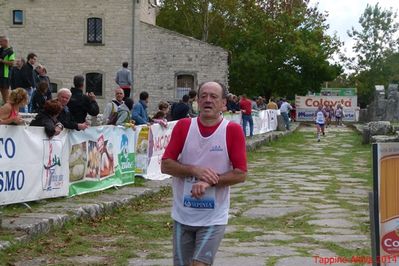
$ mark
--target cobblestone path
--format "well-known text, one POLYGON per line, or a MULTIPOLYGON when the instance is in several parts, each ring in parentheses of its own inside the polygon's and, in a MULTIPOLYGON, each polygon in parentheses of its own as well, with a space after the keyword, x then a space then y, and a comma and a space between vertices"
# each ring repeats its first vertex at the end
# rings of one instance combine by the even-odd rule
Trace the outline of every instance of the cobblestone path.
MULTIPOLYGON (((371 147, 360 145, 360 137, 346 127, 328 127, 326 135, 318 144, 313 127, 301 127, 298 132, 274 143, 263 147, 252 153, 249 162, 249 176, 246 183, 232 187, 231 216, 224 240, 221 245, 214 265, 243 266, 241 265, 258 266, 322 265, 324 259, 332 257, 337 260, 335 265, 352 265, 352 259, 368 259, 370 255, 369 221, 368 214, 368 193, 371 189, 371 183, 367 181, 371 176, 371 147)), ((160 259, 149 259, 145 256, 129 260, 130 265, 172 265, 170 241, 164 241, 161 249, 157 250, 160 259)), ((154 214, 169 212, 168 208, 154 212, 154 214)))

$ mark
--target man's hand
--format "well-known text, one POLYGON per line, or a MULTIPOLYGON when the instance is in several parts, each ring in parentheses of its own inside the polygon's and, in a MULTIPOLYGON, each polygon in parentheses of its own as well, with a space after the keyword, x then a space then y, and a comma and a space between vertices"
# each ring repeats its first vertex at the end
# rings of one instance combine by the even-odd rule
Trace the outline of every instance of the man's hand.
POLYGON ((192 187, 191 193, 192 197, 199 199, 200 198, 205 194, 206 189, 210 187, 211 185, 208 183, 202 181, 198 181, 200 182, 195 183, 192 187))
POLYGON ((54 129, 55 131, 54 135, 57 136, 61 133, 64 128, 62 125, 56 125, 54 129))
POLYGON ((94 93, 93 92, 89 92, 88 94, 87 92, 87 96, 91 99, 89 100, 94 101, 96 100, 96 97, 94 93))
POLYGON ((195 167, 194 172, 194 176, 200 180, 205 182, 211 185, 214 185, 218 183, 219 179, 219 175, 213 170, 209 168, 195 167))
POLYGON ((86 123, 78 123, 78 129, 80 130, 84 130, 88 128, 88 124, 86 123))

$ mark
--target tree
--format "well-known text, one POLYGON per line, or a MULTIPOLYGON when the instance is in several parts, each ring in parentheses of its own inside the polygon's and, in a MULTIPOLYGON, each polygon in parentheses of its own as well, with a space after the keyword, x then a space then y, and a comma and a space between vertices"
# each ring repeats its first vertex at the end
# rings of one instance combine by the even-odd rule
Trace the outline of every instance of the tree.
POLYGON ((230 52, 229 81, 229 86, 234 92, 239 93, 245 92, 251 95, 283 95, 292 97, 296 94, 303 94, 310 90, 319 90, 323 81, 332 80, 342 71, 340 66, 329 63, 328 59, 339 49, 340 43, 336 37, 331 37, 326 34, 325 15, 321 14, 316 8, 309 8, 309 0, 271 0, 267 1, 255 0, 244 1, 240 0, 164 0, 157 21, 157 25, 194 37, 225 48, 230 52))
POLYGON ((366 9, 359 19, 361 30, 355 30, 353 27, 347 34, 355 40, 353 49, 357 56, 350 59, 351 69, 355 71, 356 82, 358 89, 359 103, 364 106, 371 102, 373 95, 375 85, 380 84, 387 85, 392 74, 389 70, 387 59, 392 57, 394 53, 398 51, 399 39, 395 38, 395 34, 398 30, 399 25, 395 20, 397 17, 397 13, 392 11, 392 7, 388 10, 379 8, 378 2, 374 7, 367 5, 366 9))

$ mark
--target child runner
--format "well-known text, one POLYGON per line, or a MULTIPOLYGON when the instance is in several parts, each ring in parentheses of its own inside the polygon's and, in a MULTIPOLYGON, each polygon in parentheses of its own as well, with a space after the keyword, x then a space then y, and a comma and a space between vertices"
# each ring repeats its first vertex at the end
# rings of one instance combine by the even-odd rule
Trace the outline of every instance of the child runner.
POLYGON ((343 113, 343 109, 341 105, 342 104, 338 104, 336 109, 335 112, 336 124, 337 122, 336 126, 341 126, 342 124, 343 113))
POLYGON ((325 111, 324 111, 322 106, 320 105, 315 113, 315 121, 317 132, 317 141, 320 142, 320 131, 323 135, 324 136, 325 134, 324 127, 325 123, 325 119, 326 115, 325 111))

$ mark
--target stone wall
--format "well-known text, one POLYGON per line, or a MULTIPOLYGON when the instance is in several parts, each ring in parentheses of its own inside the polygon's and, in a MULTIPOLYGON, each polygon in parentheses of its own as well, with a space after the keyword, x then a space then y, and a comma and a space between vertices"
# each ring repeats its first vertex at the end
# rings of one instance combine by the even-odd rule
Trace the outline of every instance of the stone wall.
POLYGON ((213 80, 217 80, 227 85, 228 79, 228 52, 221 48, 177 33, 166 29, 145 23, 141 23, 141 31, 140 44, 137 50, 140 61, 137 71, 136 94, 143 90, 147 90, 152 93, 150 102, 156 105, 161 100, 176 99, 176 75, 184 73, 191 74, 195 77, 195 86, 204 81, 213 80))
POLYGON ((389 84, 386 94, 383 86, 376 86, 376 88, 373 102, 369 106, 367 110, 369 121, 399 121, 399 99, 398 84, 389 84))
POLYGON ((103 73, 104 97, 98 99, 101 105, 105 99, 112 97, 112 89, 115 88, 114 76, 122 61, 131 61, 132 0, 51 0, 20 0, 18 1, 3 1, 4 5, 0 9, 0 34, 6 34, 10 39, 10 43, 13 47, 18 57, 26 57, 29 52, 35 52, 38 56, 38 62, 46 66, 50 79, 61 87, 71 87, 73 76, 90 72, 98 72, 103 73), (88 17, 99 17, 103 19, 103 44, 97 45, 91 45, 86 43, 86 29, 88 17), (24 10, 25 24, 21 27, 11 25, 12 13, 16 9, 24 10))
POLYGON ((103 74, 103 97, 97 97, 102 111, 104 106, 113 96, 113 91, 116 86, 114 80, 116 71, 120 68, 123 61, 128 61, 133 71, 134 82, 133 87, 136 101, 140 91, 147 90, 151 96, 150 111, 154 111, 157 107, 159 100, 173 100, 175 96, 176 75, 180 73, 194 74, 196 84, 206 80, 218 80, 227 84, 228 78, 227 51, 208 44, 144 22, 140 22, 140 15, 146 22, 155 23, 156 8, 149 7, 152 1, 117 0, 0 0, 0 35, 7 35, 18 57, 26 57, 29 52, 35 52, 38 56, 38 63, 45 65, 51 81, 57 83, 59 88, 72 86, 73 76, 90 72, 98 72, 103 74), (103 19, 103 43, 98 45, 87 44, 86 37, 87 17, 98 17, 103 19), (25 20, 23 26, 12 26, 12 10, 21 9, 24 13, 25 20))

